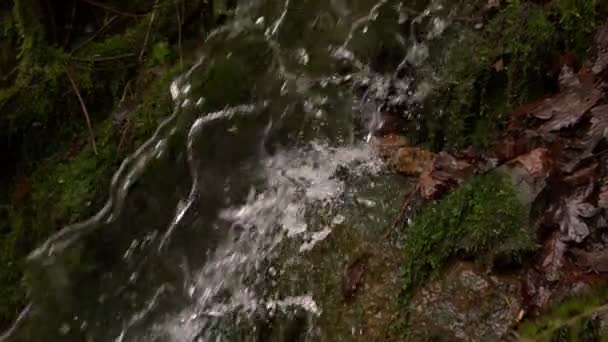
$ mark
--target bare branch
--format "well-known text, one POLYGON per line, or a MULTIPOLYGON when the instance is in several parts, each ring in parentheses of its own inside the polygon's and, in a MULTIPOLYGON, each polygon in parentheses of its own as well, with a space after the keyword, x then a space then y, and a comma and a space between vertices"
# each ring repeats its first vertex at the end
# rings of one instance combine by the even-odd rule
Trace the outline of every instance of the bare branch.
POLYGON ((90 141, 94 152, 96 156, 98 153, 96 145, 95 138, 93 131, 89 114, 83 99, 71 74, 68 67, 65 67, 65 71, 68 79, 79 101, 84 115, 86 120, 87 128, 88 128, 90 141))

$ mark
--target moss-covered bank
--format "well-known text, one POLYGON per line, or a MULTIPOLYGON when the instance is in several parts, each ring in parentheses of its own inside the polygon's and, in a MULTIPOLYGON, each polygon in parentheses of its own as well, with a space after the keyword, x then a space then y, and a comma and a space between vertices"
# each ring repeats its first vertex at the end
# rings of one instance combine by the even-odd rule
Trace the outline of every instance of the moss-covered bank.
POLYGON ((13 0, 0 3, 0 137, 0 163, 3 167, 0 173, 0 265, 0 331, 13 319, 28 299, 22 282, 24 258, 36 245, 63 226, 89 216, 104 200, 112 172, 124 156, 151 135, 160 120, 172 112, 172 103, 168 89, 173 78, 190 64, 205 33, 219 20, 213 10, 214 1, 144 1, 125 2, 110 0, 90 2, 84 1, 53 3, 35 0, 13 0), (87 121, 91 122, 89 131, 87 121))
POLYGON ((526 102, 557 90, 560 62, 560 56, 568 55, 579 57, 573 59, 575 69, 580 67, 580 61, 590 46, 594 30, 608 12, 608 6, 605 2, 593 0, 555 0, 541 4, 537 1, 509 0, 502 3, 502 7, 480 10, 469 18, 457 18, 452 28, 443 38, 431 44, 431 63, 437 72, 436 91, 423 106, 422 115, 412 123, 409 132, 415 140, 437 150, 448 148, 460 148, 472 145, 483 147, 491 146, 505 126, 508 113, 514 108, 526 102))

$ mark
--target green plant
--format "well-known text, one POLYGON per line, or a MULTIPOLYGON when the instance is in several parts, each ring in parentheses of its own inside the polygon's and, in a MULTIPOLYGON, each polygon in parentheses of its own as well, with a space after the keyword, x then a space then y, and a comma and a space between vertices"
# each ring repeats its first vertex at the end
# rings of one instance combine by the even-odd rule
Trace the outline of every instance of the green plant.
POLYGON ((524 321, 518 328, 517 331, 523 341, 595 341, 606 338, 598 328, 599 319, 604 320, 608 312, 608 286, 604 284, 584 294, 571 297, 554 306, 538 318, 524 321))
POLYGON ((597 11, 599 0, 556 0, 556 6, 559 16, 559 23, 565 35, 565 41, 568 48, 576 51, 580 54, 584 53, 587 48, 590 44, 592 39, 593 33, 597 24, 598 13, 597 11))

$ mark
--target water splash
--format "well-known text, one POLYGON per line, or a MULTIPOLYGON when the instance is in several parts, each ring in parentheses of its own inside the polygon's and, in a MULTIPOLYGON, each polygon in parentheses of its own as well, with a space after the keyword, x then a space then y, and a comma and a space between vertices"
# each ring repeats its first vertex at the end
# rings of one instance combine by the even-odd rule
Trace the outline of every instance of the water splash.
MULTIPOLYGON (((71 340, 153 341, 222 340, 238 332, 242 325, 250 328, 254 319, 280 311, 287 313, 302 310, 318 316, 323 310, 308 291, 286 298, 275 298, 267 290, 278 251, 287 242, 298 242, 291 255, 310 252, 338 226, 348 220, 341 212, 344 196, 353 186, 352 180, 378 175, 383 166, 365 140, 373 115, 386 108, 398 109, 399 115, 408 116, 410 105, 423 100, 433 89, 433 76, 424 79, 399 75, 405 67, 424 69, 430 53, 428 43, 442 35, 450 23, 439 0, 417 10, 407 9, 400 0, 362 1, 355 5, 341 0, 299 2, 250 0, 240 5, 232 22, 209 33, 204 56, 168 89, 174 101, 174 111, 160 124, 154 135, 122 163, 112 180, 108 201, 96 215, 84 222, 63 229, 33 252, 29 260, 33 280, 32 303, 0 341, 71 340), (394 46, 400 58, 377 61, 384 43, 394 46), (423 25, 427 34, 419 38, 414 31, 423 25)), ((359 198, 357 202, 367 209, 377 207, 377 199, 359 198)))

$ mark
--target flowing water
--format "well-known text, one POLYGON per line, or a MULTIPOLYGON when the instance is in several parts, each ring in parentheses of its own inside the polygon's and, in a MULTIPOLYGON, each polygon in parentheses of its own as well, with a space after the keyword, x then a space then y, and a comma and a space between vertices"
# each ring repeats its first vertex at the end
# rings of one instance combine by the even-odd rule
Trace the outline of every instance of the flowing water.
POLYGON ((113 178, 107 205, 88 221, 64 228, 30 255, 28 283, 33 301, 2 341, 148 341, 329 340, 331 327, 317 323, 329 311, 316 289, 322 286, 306 273, 276 282, 286 263, 294 263, 312 252, 339 227, 352 230, 364 240, 378 238, 392 220, 404 186, 400 179, 388 175, 374 153, 370 131, 379 124, 378 111, 397 107, 403 117, 413 116, 416 105, 431 89, 432 72, 425 78, 408 76, 422 70, 429 55, 428 43, 440 36, 449 23, 450 8, 438 1, 342 0, 241 0, 231 23, 210 32, 198 64, 170 85, 175 107, 153 136, 124 162, 113 178), (286 334, 267 333, 283 327, 286 334))

